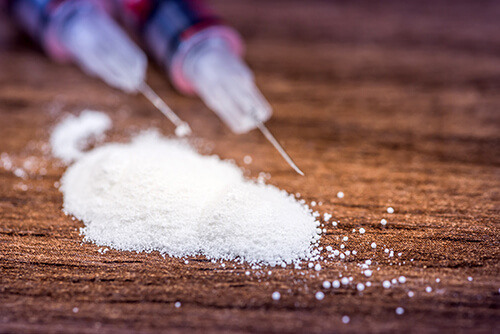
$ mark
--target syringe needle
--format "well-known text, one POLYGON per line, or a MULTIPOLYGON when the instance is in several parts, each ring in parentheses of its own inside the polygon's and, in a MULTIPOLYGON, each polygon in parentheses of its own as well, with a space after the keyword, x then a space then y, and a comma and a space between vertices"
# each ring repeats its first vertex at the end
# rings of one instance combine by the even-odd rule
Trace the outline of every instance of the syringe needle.
POLYGON ((303 176, 304 176, 304 174, 293 161, 276 139, 269 130, 262 122, 258 121, 256 124, 258 128, 262 133, 277 150, 290 166, 299 174, 303 176))
POLYGON ((188 124, 180 119, 177 115, 144 81, 139 88, 139 91, 162 113, 176 126, 175 133, 177 136, 182 137, 191 134, 191 130, 188 124))

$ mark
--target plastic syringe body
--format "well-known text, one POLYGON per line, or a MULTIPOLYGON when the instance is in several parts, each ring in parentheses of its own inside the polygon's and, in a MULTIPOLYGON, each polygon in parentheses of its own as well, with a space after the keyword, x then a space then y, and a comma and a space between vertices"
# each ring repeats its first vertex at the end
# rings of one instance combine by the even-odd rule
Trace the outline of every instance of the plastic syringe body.
POLYGON ((158 63, 167 70, 174 86, 182 93, 198 95, 229 127, 235 133, 244 133, 257 127, 271 117, 272 112, 271 107, 255 85, 253 74, 242 59, 243 43, 238 33, 226 25, 198 0, 117 0, 124 21, 134 29, 147 50, 158 63))
POLYGON ((63 62, 72 61, 76 63, 87 73, 100 78, 110 85, 128 92, 137 92, 145 79, 147 63, 147 58, 143 52, 108 15, 104 6, 108 1, 76 0, 9 0, 8 9, 14 19, 36 40, 53 59, 63 62))

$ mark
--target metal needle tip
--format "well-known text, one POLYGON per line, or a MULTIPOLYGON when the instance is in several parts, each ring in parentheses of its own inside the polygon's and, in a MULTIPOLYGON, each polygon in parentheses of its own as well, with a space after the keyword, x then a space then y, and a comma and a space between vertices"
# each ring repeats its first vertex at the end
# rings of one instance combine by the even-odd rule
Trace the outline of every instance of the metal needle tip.
POLYGON ((304 176, 304 174, 293 161, 269 130, 262 122, 258 121, 256 124, 258 128, 262 133, 268 140, 276 149, 290 166, 299 174, 303 176, 304 176))
POLYGON ((183 137, 191 134, 192 133, 191 129, 188 124, 180 119, 177 115, 144 81, 139 88, 139 90, 151 103, 171 121, 176 127, 175 132, 176 136, 183 137))

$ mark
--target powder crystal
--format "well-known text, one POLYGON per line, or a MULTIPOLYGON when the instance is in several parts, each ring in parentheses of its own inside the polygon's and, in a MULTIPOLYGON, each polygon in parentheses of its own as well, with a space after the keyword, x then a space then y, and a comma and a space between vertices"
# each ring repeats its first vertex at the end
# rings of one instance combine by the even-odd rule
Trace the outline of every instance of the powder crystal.
POLYGON ((325 296, 323 292, 319 291, 317 293, 316 291, 315 298, 318 300, 323 300, 325 296))
POLYGON ((281 294, 277 291, 276 291, 272 293, 272 299, 276 301, 280 300, 281 296, 281 294))

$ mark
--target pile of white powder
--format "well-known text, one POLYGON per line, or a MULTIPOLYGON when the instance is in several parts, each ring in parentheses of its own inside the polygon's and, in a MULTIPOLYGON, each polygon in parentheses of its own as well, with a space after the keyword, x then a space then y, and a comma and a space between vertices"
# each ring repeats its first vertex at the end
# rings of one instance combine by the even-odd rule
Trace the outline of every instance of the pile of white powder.
MULTIPOLYGON (((288 264, 312 258, 313 246, 319 238, 317 228, 319 224, 308 207, 300 203, 291 195, 273 186, 246 180, 238 167, 215 156, 202 156, 183 141, 163 138, 155 132, 146 132, 136 137, 128 144, 111 143, 74 156, 79 159, 63 175, 60 189, 64 196, 64 211, 85 222, 82 231, 85 240, 120 250, 141 251, 158 251, 162 254, 177 257, 203 255, 210 259, 239 260, 248 262, 275 265, 288 264)), ((54 152, 61 151, 57 140, 52 142, 54 152)), ((62 124, 60 132, 69 132, 68 128, 62 124)))
POLYGON ((55 127, 51 135, 50 141, 52 149, 52 154, 67 164, 72 162, 83 156, 83 150, 86 146, 89 139, 99 137, 106 131, 110 129, 112 125, 111 119, 105 113, 89 110, 84 110, 79 117, 71 115, 67 117, 59 124, 55 127))

